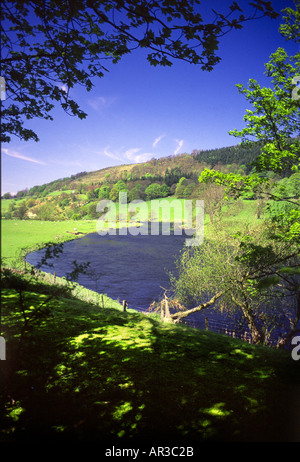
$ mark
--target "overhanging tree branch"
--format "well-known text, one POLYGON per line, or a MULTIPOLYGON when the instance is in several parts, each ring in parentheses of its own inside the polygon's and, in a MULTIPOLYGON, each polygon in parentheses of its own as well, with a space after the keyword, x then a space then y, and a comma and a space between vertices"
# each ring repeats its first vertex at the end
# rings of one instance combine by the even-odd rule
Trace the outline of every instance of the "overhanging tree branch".
POLYGON ((193 313, 201 311, 206 309, 212 305, 221 297, 227 292, 225 291, 221 291, 216 294, 207 302, 197 306, 197 307, 181 312, 178 312, 170 315, 170 318, 177 322, 181 319, 188 316, 193 313))
POLYGON ((1 75, 5 77, 7 100, 2 102, 1 142, 10 142, 12 134, 26 140, 31 139, 38 140, 38 136, 31 130, 23 128, 24 120, 35 117, 48 118, 50 109, 49 100, 59 102, 64 110, 83 119, 85 115, 76 102, 57 90, 58 83, 71 88, 77 85, 83 85, 88 91, 94 86, 93 79, 103 76, 106 69, 102 62, 109 59, 115 64, 126 54, 137 48, 149 49, 148 59, 151 65, 170 66, 176 59, 199 66, 204 70, 210 71, 221 60, 217 53, 220 36, 232 30, 240 29, 247 21, 264 17, 276 18, 278 14, 270 2, 259 0, 247 2, 247 6, 253 13, 245 14, 237 2, 225 7, 225 13, 213 10, 214 20, 205 23, 201 14, 201 3, 197 0, 188 2, 165 0, 161 2, 154 0, 129 0, 125 1, 113 0, 43 0, 29 0, 23 3, 16 0, 1 2, 1 75))

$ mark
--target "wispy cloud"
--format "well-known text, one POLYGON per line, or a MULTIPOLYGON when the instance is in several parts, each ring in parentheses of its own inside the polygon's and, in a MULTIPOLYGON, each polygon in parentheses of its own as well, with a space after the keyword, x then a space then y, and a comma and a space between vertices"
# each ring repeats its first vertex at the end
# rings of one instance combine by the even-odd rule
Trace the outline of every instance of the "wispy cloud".
POLYGON ((115 102, 115 98, 113 97, 109 97, 99 96, 88 100, 88 104, 96 111, 98 112, 102 112, 103 110, 104 109, 109 107, 115 102))
POLYGON ((62 90, 66 93, 68 93, 68 88, 66 84, 60 83, 56 85, 58 86, 58 88, 62 90))
POLYGON ((117 153, 111 152, 110 147, 108 146, 104 148, 103 152, 98 152, 98 154, 104 154, 106 156, 115 160, 123 161, 123 160, 119 153, 117 153))
POLYGON ((136 163, 140 163, 145 162, 153 157, 153 153, 141 152, 143 153, 139 152, 142 150, 139 148, 131 148, 126 151, 124 155, 126 159, 130 160, 132 162, 136 163))
POLYGON ((185 140, 180 140, 176 139, 177 146, 174 152, 174 155, 177 155, 180 151, 183 145, 184 141, 185 140))
POLYGON ((156 146, 159 142, 160 141, 165 137, 165 135, 161 135, 157 137, 153 143, 153 145, 151 146, 155 147, 156 147, 156 146))
POLYGON ((42 165, 46 165, 46 163, 42 161, 35 159, 31 157, 26 156, 18 152, 7 148, 3 148, 2 151, 5 154, 10 157, 16 158, 30 162, 42 165))
POLYGON ((153 153, 147 152, 143 152, 141 148, 130 148, 124 151, 124 149, 120 149, 116 151, 111 151, 110 146, 106 146, 103 151, 99 152, 96 153, 100 155, 104 155, 112 159, 117 160, 123 162, 140 163, 145 162, 150 159, 154 156, 153 153))

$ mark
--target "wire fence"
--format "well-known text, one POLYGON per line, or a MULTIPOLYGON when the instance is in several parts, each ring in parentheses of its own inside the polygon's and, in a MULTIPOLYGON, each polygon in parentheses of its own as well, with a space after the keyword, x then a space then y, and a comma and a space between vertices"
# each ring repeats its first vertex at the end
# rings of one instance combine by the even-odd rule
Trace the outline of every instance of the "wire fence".
POLYGON ((234 338, 240 339, 249 343, 252 343, 252 337, 249 331, 245 325, 236 324, 228 320, 226 321, 222 321, 206 317, 201 320, 183 320, 182 323, 194 328, 201 329, 209 330, 218 333, 228 335, 234 338))

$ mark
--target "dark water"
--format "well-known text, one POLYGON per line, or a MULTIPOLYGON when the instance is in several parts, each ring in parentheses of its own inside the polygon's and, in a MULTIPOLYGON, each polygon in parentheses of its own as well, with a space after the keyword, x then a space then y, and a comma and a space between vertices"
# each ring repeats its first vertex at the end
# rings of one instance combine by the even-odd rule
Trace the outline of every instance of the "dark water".
MULTIPOLYGON (((126 300, 130 309, 147 310, 154 299, 158 300, 163 293, 163 288, 170 288, 169 271, 176 272, 175 262, 184 246, 186 235, 161 235, 155 236, 149 235, 101 236, 95 233, 63 244, 63 253, 57 258, 48 261, 53 264, 53 269, 42 265, 41 270, 52 273, 56 271, 57 276, 61 277, 72 271, 74 259, 79 264, 90 262, 87 275, 80 275, 78 282, 85 287, 100 293, 105 293, 113 299, 126 300)), ((33 265, 40 262, 45 251, 41 250, 28 255, 27 261, 33 265)))

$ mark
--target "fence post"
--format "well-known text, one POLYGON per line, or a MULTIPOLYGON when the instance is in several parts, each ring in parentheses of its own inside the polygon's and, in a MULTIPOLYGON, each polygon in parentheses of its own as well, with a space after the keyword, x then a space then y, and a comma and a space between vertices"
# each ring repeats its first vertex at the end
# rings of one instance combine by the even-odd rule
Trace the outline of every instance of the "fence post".
POLYGON ((126 300, 123 300, 123 311, 126 312, 127 303, 126 300))
POLYGON ((54 271, 54 285, 56 282, 56 271, 54 271))
POLYGON ((208 330, 209 328, 208 318, 206 316, 205 318, 205 329, 208 330))
POLYGON ((160 303, 161 309, 161 320, 163 323, 164 319, 164 301, 161 301, 161 305, 160 303))
POLYGON ((169 307, 168 299, 165 295, 165 316, 168 320, 170 318, 170 314, 169 307))
POLYGON ((102 302, 102 308, 104 308, 104 299, 103 294, 101 294, 102 302))

